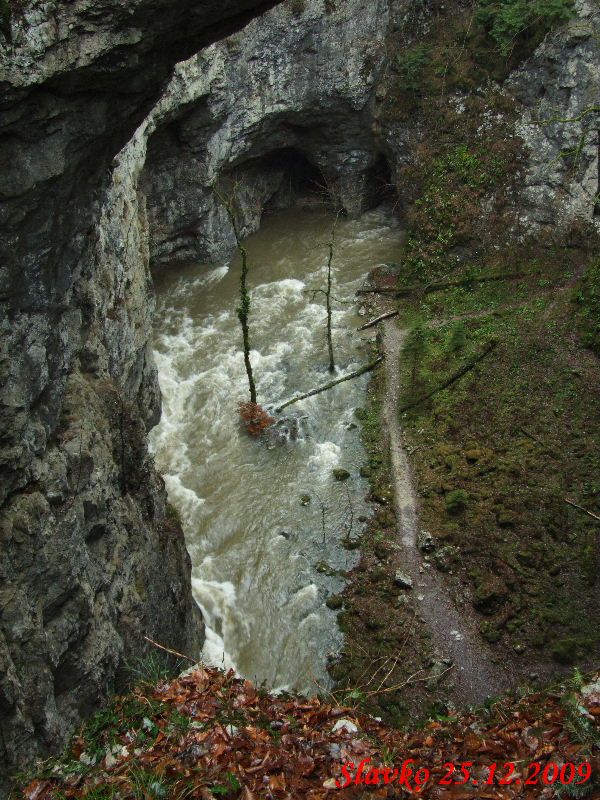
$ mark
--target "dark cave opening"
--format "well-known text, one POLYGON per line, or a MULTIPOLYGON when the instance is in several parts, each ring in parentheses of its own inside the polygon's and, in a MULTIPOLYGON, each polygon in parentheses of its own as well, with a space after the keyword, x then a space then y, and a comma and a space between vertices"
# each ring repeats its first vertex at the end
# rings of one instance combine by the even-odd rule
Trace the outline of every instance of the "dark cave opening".
POLYGON ((265 205, 265 211, 296 205, 313 205, 327 202, 327 190, 326 181, 320 169, 306 157, 304 153, 295 147, 287 147, 273 152, 261 159, 264 169, 269 171, 282 172, 282 179, 278 189, 265 205))
POLYGON ((365 188, 364 209, 367 210, 376 207, 384 202, 392 200, 397 197, 397 191, 391 167, 387 158, 383 153, 380 153, 371 167, 367 170, 365 184, 365 188))

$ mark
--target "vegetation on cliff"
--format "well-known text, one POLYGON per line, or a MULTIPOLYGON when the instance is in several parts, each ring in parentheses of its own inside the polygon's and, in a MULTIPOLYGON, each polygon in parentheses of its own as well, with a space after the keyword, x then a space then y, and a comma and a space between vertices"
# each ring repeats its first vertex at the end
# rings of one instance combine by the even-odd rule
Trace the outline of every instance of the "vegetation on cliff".
MULTIPOLYGON (((453 11, 419 46, 428 46, 428 73, 423 73, 418 106, 419 130, 430 130, 404 174, 413 190, 407 198, 409 224, 400 278, 401 284, 420 284, 424 288, 399 301, 400 319, 413 329, 401 368, 405 393, 402 421, 407 433, 421 501, 421 524, 435 535, 439 549, 433 561, 460 593, 467 584, 474 607, 481 613, 481 634, 490 642, 509 646, 530 669, 542 668, 549 658, 562 665, 597 658, 600 645, 597 632, 598 522, 565 501, 572 500, 592 513, 600 511, 598 440, 600 433, 600 402, 588 391, 600 378, 598 359, 586 348, 598 349, 598 266, 593 254, 596 238, 592 230, 571 230, 562 240, 541 235, 529 239, 520 229, 517 193, 525 152, 513 132, 514 109, 510 94, 492 86, 457 100, 447 93, 479 79, 482 61, 477 36, 469 32, 470 17, 453 11), (491 339, 499 343, 488 358, 445 391, 436 389, 491 339), (465 37, 456 58, 449 58, 450 39, 462 31, 465 37), (433 293, 426 290, 434 280, 454 284, 433 293), (444 82, 426 77, 444 72, 444 82)), ((526 32, 541 31, 571 15, 571 3, 527 4, 516 2, 480 2, 475 18, 504 56, 526 32)), ((392 112, 401 105, 403 88, 392 103, 392 112)))
MULTIPOLYGON (((424 566, 442 572, 460 607, 476 617, 482 639, 492 646, 497 659, 510 662, 522 682, 533 682, 573 664, 597 664, 599 653, 598 539, 600 402, 590 388, 599 383, 598 334, 599 311, 597 237, 590 225, 528 236, 519 207, 527 150, 514 131, 519 107, 506 87, 488 79, 504 79, 550 28, 572 14, 572 3, 544 4, 545 12, 531 17, 535 4, 480 2, 475 15, 459 3, 447 4, 425 34, 417 27, 389 37, 390 67, 383 83, 378 114, 382 129, 401 130, 412 149, 398 180, 400 199, 408 224, 405 246, 395 272, 375 276, 378 287, 400 294, 396 309, 407 337, 400 364, 386 367, 400 374, 403 395, 398 409, 419 496, 421 528, 432 537, 424 566)), ((380 408, 386 381, 377 375, 363 419, 363 434, 370 458, 366 468, 378 508, 363 540, 363 559, 344 598, 341 623, 346 635, 345 653, 330 670, 342 690, 361 686, 361 676, 370 675, 369 654, 384 660, 402 654, 393 671, 398 691, 360 698, 371 711, 398 725, 414 713, 440 707, 444 666, 436 657, 410 597, 393 592, 389 565, 397 532, 391 501, 391 478, 380 408), (402 683, 416 673, 417 681, 402 683)))

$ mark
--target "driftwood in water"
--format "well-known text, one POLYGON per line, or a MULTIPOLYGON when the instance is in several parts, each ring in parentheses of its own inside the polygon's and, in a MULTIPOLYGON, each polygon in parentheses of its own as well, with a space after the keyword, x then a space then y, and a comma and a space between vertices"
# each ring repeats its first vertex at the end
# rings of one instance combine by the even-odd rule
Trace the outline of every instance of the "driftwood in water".
POLYGON ((322 386, 305 393, 297 396, 287 401, 275 409, 278 414, 290 405, 328 390, 341 383, 360 376, 372 370, 383 360, 383 356, 379 356, 376 360, 365 365, 353 372, 342 376, 322 386))
POLYGON ((595 520, 600 522, 600 516, 599 516, 588 510, 582 506, 564 497, 564 502, 578 510, 586 514, 595 520))
POLYGON ((439 392, 449 387, 470 371, 490 353, 494 350, 498 343, 496 340, 491 340, 477 356, 455 373, 448 379, 431 391, 424 395, 400 407, 400 414, 419 404, 426 401, 439 392))
POLYGON ((389 318, 397 316, 399 312, 397 311, 394 311, 385 313, 361 326, 356 330, 362 331, 374 326, 380 322, 389 318))
POLYGON ((478 278, 469 278, 451 281, 445 281, 423 285, 418 285, 400 288, 384 287, 385 288, 362 289, 357 291, 356 295, 372 294, 377 294, 390 295, 396 297, 408 297, 414 294, 427 294, 438 291, 470 285, 474 283, 484 283, 508 280, 527 277, 532 275, 539 274, 539 271, 528 273, 517 272, 478 278))

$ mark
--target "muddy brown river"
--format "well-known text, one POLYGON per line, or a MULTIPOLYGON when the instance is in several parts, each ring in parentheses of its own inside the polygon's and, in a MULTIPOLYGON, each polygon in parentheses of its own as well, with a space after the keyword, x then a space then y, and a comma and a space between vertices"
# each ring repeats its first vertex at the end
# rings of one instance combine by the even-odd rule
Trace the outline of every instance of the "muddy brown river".
MULTIPOLYGON (((151 436, 151 446, 167 484, 170 499, 180 513, 193 566, 193 592, 206 620, 207 636, 202 658, 211 664, 228 667, 271 688, 310 691, 328 683, 327 657, 338 651, 343 641, 326 598, 344 588, 344 572, 355 564, 356 552, 342 546, 352 518, 352 539, 360 534, 360 518, 370 514, 364 499, 368 486, 358 473, 364 457, 354 411, 363 404, 367 377, 358 378, 289 408, 291 420, 268 442, 253 441, 240 427, 236 406, 248 395, 237 312, 239 264, 236 256, 230 264, 195 264, 166 271, 155 280, 158 299, 155 348, 163 399, 163 418, 151 436), (335 481, 333 469, 347 469, 352 476, 345 482, 335 481)), ((323 295, 312 296, 308 290, 324 286, 332 217, 325 212, 294 209, 266 216, 259 232, 246 241, 250 265, 252 359, 260 404, 271 405, 329 380, 323 295)), ((351 302, 371 266, 397 260, 402 231, 389 212, 379 209, 355 221, 339 220, 334 263, 334 293, 339 299, 351 302)), ((334 344, 339 373, 356 368, 369 358, 365 340, 355 331, 361 321, 354 302, 334 305, 334 344)))

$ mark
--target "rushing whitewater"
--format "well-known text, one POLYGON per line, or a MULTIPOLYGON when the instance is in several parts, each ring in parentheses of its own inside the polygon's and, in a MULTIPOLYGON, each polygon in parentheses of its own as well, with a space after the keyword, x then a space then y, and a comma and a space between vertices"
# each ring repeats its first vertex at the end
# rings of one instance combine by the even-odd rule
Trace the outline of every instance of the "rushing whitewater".
MULTIPOLYGON (((364 499, 367 487, 359 472, 364 456, 353 414, 364 402, 366 378, 350 381, 287 409, 297 420, 297 435, 266 443, 253 440, 241 429, 236 407, 248 394, 236 309, 239 285, 239 263, 236 257, 227 266, 194 265, 159 276, 155 350, 163 398, 163 415, 150 440, 172 501, 181 514, 193 566, 193 592, 208 625, 203 659, 211 664, 227 666, 270 687, 312 691, 327 682, 327 655, 340 649, 341 636, 325 600, 343 588, 345 572, 355 564, 356 554, 344 547, 343 540, 360 534, 361 521, 369 512, 364 499), (331 472, 339 467, 352 473, 349 481, 338 483, 331 472)), ((324 286, 332 217, 323 212, 292 210, 265 218, 261 231, 248 240, 252 359, 260 404, 268 406, 328 381, 324 297, 310 291, 324 286)), ((382 210, 338 224, 334 266, 334 295, 340 300, 334 313, 334 345, 339 372, 357 367, 368 358, 366 343, 355 330, 359 323, 354 296, 370 267, 396 258, 402 232, 382 210)))

